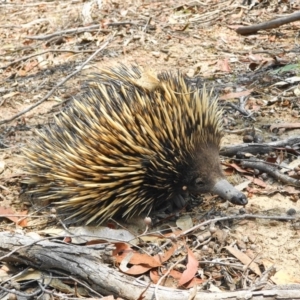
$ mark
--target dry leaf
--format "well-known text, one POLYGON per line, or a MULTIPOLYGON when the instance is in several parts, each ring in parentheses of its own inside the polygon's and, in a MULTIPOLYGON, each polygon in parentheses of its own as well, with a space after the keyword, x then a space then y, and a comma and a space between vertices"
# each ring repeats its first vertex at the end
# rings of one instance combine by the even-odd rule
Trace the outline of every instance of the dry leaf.
POLYGON ((198 261, 195 257, 192 251, 188 248, 188 262, 186 268, 186 269, 183 273, 179 281, 178 285, 181 286, 193 279, 198 270, 198 261))
POLYGON ((226 250, 243 263, 244 265, 249 267, 253 272, 259 276, 261 275, 261 272, 258 265, 254 261, 245 254, 236 248, 229 246, 226 247, 226 250))

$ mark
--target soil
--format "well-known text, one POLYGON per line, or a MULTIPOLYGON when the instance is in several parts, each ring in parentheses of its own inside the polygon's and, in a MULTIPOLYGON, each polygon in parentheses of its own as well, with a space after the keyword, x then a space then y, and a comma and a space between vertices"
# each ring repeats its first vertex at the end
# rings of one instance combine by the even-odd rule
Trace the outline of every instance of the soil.
MULTIPOLYGON (((215 86, 220 95, 220 102, 227 112, 224 116, 225 135, 223 141, 223 146, 243 143, 244 129, 255 127, 257 133, 267 142, 300 135, 299 124, 300 109, 299 74, 299 40, 300 20, 268 30, 263 30, 248 36, 239 35, 235 30, 239 27, 267 21, 299 10, 299 4, 291 1, 259 1, 252 7, 243 1, 141 1, 58 1, 0 1, 0 148, 0 207, 14 211, 17 215, 31 206, 20 200, 21 183, 24 173, 22 168, 24 161, 20 156, 22 149, 32 142, 36 130, 53 121, 54 117, 78 94, 87 75, 103 67, 122 63, 126 65, 135 64, 157 71, 166 70, 180 71, 190 77, 200 76, 207 84, 215 86), (54 87, 76 70, 98 49, 108 41, 107 45, 76 74, 59 87, 54 87), (24 113, 20 113, 37 103, 53 89, 53 93, 43 102, 24 113), (87 27, 83 32, 66 32, 66 30, 87 27), (247 117, 233 107, 243 107, 248 113, 247 117), (272 126, 287 123, 283 128, 271 130, 272 126)), ((241 222, 232 229, 231 234, 238 240, 243 240, 253 245, 255 257, 266 267, 275 264, 278 272, 271 278, 275 284, 300 283, 300 249, 299 245, 300 231, 292 222, 263 219, 254 219, 241 222)), ((249 200, 246 211, 253 214, 286 216, 288 210, 295 209, 297 216, 300 211, 299 188, 281 183, 271 176, 249 171, 247 179, 232 163, 229 158, 224 158, 229 166, 225 171, 235 185, 244 185, 243 189, 249 200), (251 183, 249 175, 260 179, 258 184, 251 183)), ((283 150, 268 155, 272 162, 299 165, 299 151, 292 155, 283 150)), ((25 231, 35 230, 36 219, 28 219, 25 231)), ((0 229, 14 228, 8 219, 2 218, 0 229)), ((289 175, 299 179, 299 168, 289 175)))

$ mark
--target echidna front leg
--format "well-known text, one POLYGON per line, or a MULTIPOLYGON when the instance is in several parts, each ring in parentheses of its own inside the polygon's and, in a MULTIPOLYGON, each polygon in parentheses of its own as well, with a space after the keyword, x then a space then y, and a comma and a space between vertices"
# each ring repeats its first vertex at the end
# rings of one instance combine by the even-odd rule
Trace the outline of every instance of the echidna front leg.
POLYGON ((177 194, 176 196, 172 198, 172 202, 177 206, 175 207, 179 209, 183 208, 186 205, 187 201, 185 201, 185 199, 181 194, 177 194))

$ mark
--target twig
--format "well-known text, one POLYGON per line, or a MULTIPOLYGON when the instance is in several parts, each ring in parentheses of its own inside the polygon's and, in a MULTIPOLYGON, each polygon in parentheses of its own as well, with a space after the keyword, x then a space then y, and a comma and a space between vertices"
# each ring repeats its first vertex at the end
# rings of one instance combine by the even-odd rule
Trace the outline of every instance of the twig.
MULTIPOLYGON (((243 134, 245 131, 250 130, 253 128, 251 127, 247 127, 243 128, 231 130, 228 130, 224 129, 223 132, 233 134, 243 134)), ((255 127, 255 129, 254 127, 255 131, 260 132, 262 132, 262 130, 258 128, 255 127)))
POLYGON ((251 219, 263 219, 276 220, 289 221, 296 220, 296 218, 295 217, 285 216, 270 216, 249 214, 246 214, 242 215, 236 215, 224 217, 216 218, 208 220, 196 225, 181 233, 176 237, 178 238, 182 237, 191 232, 195 230, 196 230, 202 226, 221 221, 231 220, 234 219, 238 220, 250 218, 251 219))
POLYGON ((257 279, 253 286, 252 286, 250 290, 252 291, 261 289, 265 287, 268 283, 268 281, 272 275, 273 276, 276 272, 276 268, 273 264, 272 266, 265 270, 262 274, 259 279, 257 279))
POLYGON ((268 164, 263 161, 246 160, 242 162, 242 167, 257 169, 268 174, 282 182, 288 184, 298 187, 300 187, 300 180, 291 177, 287 175, 282 174, 277 168, 276 166, 272 166, 268 164))
POLYGON ((2 290, 8 293, 11 293, 21 297, 28 298, 30 298, 39 294, 42 290, 40 288, 38 289, 34 292, 29 294, 30 293, 25 293, 18 291, 15 289, 8 289, 0 285, 0 290, 2 290))
POLYGON ((64 84, 71 78, 82 70, 83 67, 87 64, 100 52, 109 44, 115 35, 115 32, 104 44, 87 59, 79 68, 72 73, 70 74, 60 82, 44 97, 39 101, 33 105, 25 109, 19 113, 8 119, 1 121, 0 120, 0 125, 10 122, 17 118, 33 109, 38 106, 45 101, 54 93, 56 89, 64 84))
MULTIPOLYGON (((63 279, 72 280, 78 284, 82 286, 91 292, 98 296, 102 298, 103 296, 99 293, 93 289, 87 284, 80 280, 61 271, 55 270, 55 274, 56 273, 62 276, 63 279)), ((37 281, 44 292, 48 292, 44 290, 46 288, 41 286, 39 281, 37 281)), ((51 290, 51 294, 54 295, 60 295, 58 294, 57 294, 52 291, 51 290)), ((51 277, 52 275, 52 273, 50 271, 51 277)), ((60 278, 56 276, 55 278, 60 278)), ((46 284, 49 285, 49 284, 50 283, 46 284)), ((50 278, 52 279, 52 277, 50 278)))
POLYGON ((51 52, 59 52, 66 53, 64 52, 71 53, 79 54, 84 53, 92 53, 95 51, 93 50, 80 50, 82 51, 74 50, 64 50, 54 49, 50 49, 39 53, 35 53, 21 58, 14 61, 6 65, 7 66, 0 67, 0 69, 5 69, 15 64, 20 62, 31 58, 37 56, 45 54, 51 52))
POLYGON ((174 268, 176 265, 182 262, 186 259, 185 255, 181 260, 176 261, 173 265, 169 267, 167 271, 158 281, 155 286, 155 299, 158 300, 159 300, 158 293, 158 288, 160 284, 169 274, 174 268))
POLYGON ((252 117, 251 114, 244 109, 230 102, 227 102, 226 105, 227 106, 232 108, 236 110, 246 117, 251 118, 254 122, 255 120, 256 119, 252 117))
POLYGON ((289 146, 293 147, 295 145, 300 144, 300 136, 293 136, 283 140, 267 143, 246 143, 230 146, 226 146, 221 149, 220 152, 221 155, 230 157, 235 155, 239 152, 245 152, 253 154, 264 153, 268 153, 272 151, 274 151, 274 149, 289 146))
POLYGON ((89 31, 94 30, 98 30, 102 32, 110 32, 110 30, 102 29, 99 27, 102 25, 92 25, 88 27, 83 27, 70 29, 59 31, 56 32, 51 34, 46 35, 32 36, 28 36, 24 37, 27 39, 40 40, 44 40, 57 36, 69 34, 74 33, 80 33, 89 31))
POLYGON ((240 270, 240 271, 244 269, 244 265, 240 264, 229 263, 217 261, 211 260, 208 260, 204 261, 198 261, 199 265, 204 264, 215 265, 226 266, 240 270))
MULTIPOLYGON (((23 9, 29 7, 33 7, 31 6, 37 7, 37 3, 36 2, 31 4, 31 3, 26 4, 26 6, 23 2, 22 4, 15 3, 9 4, 11 3, 6 3, 6 0, 4 4, 0 4, 0 7, 5 7, 5 8, 9 7, 13 7, 13 8, 17 7, 21 7, 23 9)), ((47 1, 43 2, 38 2, 38 5, 48 5, 53 6, 57 4, 51 4, 47 1)))
POLYGON ((143 30, 141 31, 146 32, 146 30, 151 21, 152 17, 149 17, 146 24, 143 29, 143 30))
POLYGON ((257 258, 260 254, 261 253, 256 253, 256 255, 254 255, 250 261, 244 266, 244 270, 242 274, 243 279, 244 278, 246 277, 248 272, 247 271, 252 268, 249 266, 255 264, 256 257, 257 258))
MULTIPOLYGON (((92 26, 85 27, 75 28, 58 31, 54 33, 46 35, 32 36, 28 36, 24 37, 27 39, 40 40, 45 40, 58 36, 70 34, 76 33, 74 34, 85 32, 98 30, 96 31, 107 33, 111 32, 111 30, 105 29, 101 29, 101 25, 90 25, 92 26)), ((116 22, 104 24, 108 27, 111 26, 111 27, 116 26, 130 25, 139 26, 143 26, 143 24, 135 23, 133 22, 126 21, 122 22, 116 22)))
POLYGON ((250 26, 241 27, 237 28, 236 32, 243 35, 251 34, 255 33, 260 30, 264 30, 269 29, 280 27, 281 25, 293 22, 300 20, 300 12, 296 12, 296 13, 291 14, 281 18, 279 18, 258 24, 250 26))
POLYGON ((140 24, 128 21, 123 21, 125 22, 116 22, 104 24, 107 26, 116 26, 131 25, 138 25, 140 24))

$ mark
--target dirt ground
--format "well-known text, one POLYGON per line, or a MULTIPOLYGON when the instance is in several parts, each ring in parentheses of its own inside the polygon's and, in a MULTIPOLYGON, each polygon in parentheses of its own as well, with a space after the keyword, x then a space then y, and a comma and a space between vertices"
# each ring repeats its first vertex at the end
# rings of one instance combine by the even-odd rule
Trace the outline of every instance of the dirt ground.
MULTIPOLYGON (((300 21, 285 24, 277 28, 262 30, 251 35, 240 35, 235 31, 238 27, 256 24, 293 13, 300 9, 299 1, 253 1, 254 5, 244 1, 185 1, 181 0, 169 1, 120 1, 116 0, 90 1, 0 1, 0 205, 3 216, 6 210, 19 214, 30 207, 20 200, 19 195, 21 188, 20 183, 23 177, 22 160, 18 156, 35 135, 34 131, 49 123, 79 92, 86 75, 104 66, 112 66, 120 62, 127 65, 134 64, 157 71, 166 70, 179 70, 190 77, 200 76, 210 84, 214 84, 220 95, 220 101, 228 112, 224 118, 225 135, 223 141, 223 147, 243 143, 243 138, 250 142, 243 129, 254 126, 262 141, 269 142, 300 135, 299 51, 300 21), (84 65, 83 70, 61 83, 71 74, 84 65), (100 48, 99 53, 86 63, 87 59, 100 48)), ((263 219, 250 219, 236 224, 231 231, 233 239, 244 241, 252 250, 256 259, 267 268, 275 263, 277 271, 272 279, 275 284, 300 283, 300 230, 294 222, 263 219)), ((241 188, 248 197, 247 213, 266 215, 287 216, 287 210, 295 209, 297 217, 300 211, 299 188, 279 181, 272 176, 248 170, 224 157, 230 181, 241 188), (251 182, 253 178, 257 179, 256 183, 251 182)), ((287 169, 280 168, 280 172, 299 181, 300 165, 299 145, 295 145, 293 153, 284 148, 275 150, 264 158, 270 162, 284 165, 287 169)), ((8 219, 1 218, 0 231, 15 228, 8 219)), ((23 230, 34 231, 37 220, 29 219, 23 230)))

